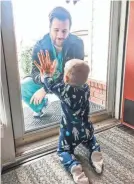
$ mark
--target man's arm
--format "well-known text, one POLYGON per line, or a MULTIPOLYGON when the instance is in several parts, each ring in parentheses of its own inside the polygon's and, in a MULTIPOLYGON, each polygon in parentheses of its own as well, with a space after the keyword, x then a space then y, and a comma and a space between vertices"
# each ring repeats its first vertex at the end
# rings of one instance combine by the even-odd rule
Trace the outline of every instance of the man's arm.
POLYGON ((70 35, 67 41, 67 43, 68 47, 72 49, 68 49, 70 50, 70 55, 72 58, 71 59, 75 58, 76 59, 84 60, 84 44, 82 39, 75 35, 71 34, 70 35))
POLYGON ((74 47, 74 54, 75 58, 79 59, 84 60, 84 47, 83 40, 82 39, 78 39, 77 44, 76 42, 76 47, 74 47))

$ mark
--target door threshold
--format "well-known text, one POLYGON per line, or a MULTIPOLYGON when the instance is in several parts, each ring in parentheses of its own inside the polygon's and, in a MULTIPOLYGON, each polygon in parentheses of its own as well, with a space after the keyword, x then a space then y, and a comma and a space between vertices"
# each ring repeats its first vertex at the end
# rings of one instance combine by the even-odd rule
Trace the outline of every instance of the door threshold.
MULTIPOLYGON (((18 157, 23 156, 35 151, 40 150, 38 149, 49 147, 56 143, 57 145, 59 134, 46 138, 42 140, 41 140, 31 143, 21 146, 17 147, 16 150, 16 157, 18 157)), ((95 134, 96 133, 98 133, 102 131, 106 130, 115 126, 121 123, 118 120, 114 119, 109 119, 107 120, 96 123, 94 123, 95 134)))
MULTIPOLYGON (((54 135, 54 136, 47 138, 43 140, 42 140, 27 144, 27 145, 20 146, 16 148, 16 159, 14 163, 9 163, 3 164, 3 172, 17 166, 38 158, 43 156, 47 154, 49 154, 53 152, 56 152, 58 140, 59 135, 54 135)), ((108 119, 97 123, 94 123, 95 134, 97 134, 98 133, 122 124, 118 120, 114 119, 108 119)))
MULTIPOLYGON (((21 146, 24 146, 31 143, 34 143, 41 140, 47 139, 49 137, 53 137, 51 136, 58 135, 59 133, 59 127, 60 123, 56 122, 54 122, 50 125, 52 126, 46 126, 45 128, 39 129, 29 132, 25 133, 22 137, 15 139, 15 143, 16 147, 17 148, 21 146)), ((96 123, 104 120, 112 118, 111 117, 111 115, 106 113, 105 111, 101 111, 103 112, 99 112, 95 114, 93 114, 88 118, 94 123, 92 124, 96 124, 96 123)))

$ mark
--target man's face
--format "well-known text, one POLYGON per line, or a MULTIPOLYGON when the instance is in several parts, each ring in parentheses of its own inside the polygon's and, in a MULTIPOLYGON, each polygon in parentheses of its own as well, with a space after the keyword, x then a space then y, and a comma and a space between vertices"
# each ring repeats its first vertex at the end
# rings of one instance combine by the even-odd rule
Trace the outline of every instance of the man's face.
POLYGON ((51 38, 54 44, 55 45, 59 47, 62 47, 64 40, 68 37, 70 29, 70 23, 68 19, 64 21, 60 20, 56 18, 54 18, 50 26, 50 32, 51 38))

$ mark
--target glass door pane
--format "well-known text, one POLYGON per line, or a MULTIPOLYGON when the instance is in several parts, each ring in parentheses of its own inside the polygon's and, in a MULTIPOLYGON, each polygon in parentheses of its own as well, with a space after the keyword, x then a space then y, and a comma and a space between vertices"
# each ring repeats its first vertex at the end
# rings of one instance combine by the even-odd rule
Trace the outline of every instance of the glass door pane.
MULTIPOLYGON (((107 77, 113 71, 110 64, 109 50, 111 43, 109 39, 110 32, 113 31, 110 24, 112 14, 111 13, 111 5, 110 1, 103 3, 103 1, 93 1, 83 0, 79 1, 74 5, 72 2, 68 3, 62 0, 49 0, 48 4, 42 0, 30 0, 26 1, 20 0, 12 0, 12 7, 10 1, 5 3, 5 12, 10 12, 7 14, 3 11, 5 23, 3 30, 3 40, 5 47, 5 51, 7 66, 9 85, 9 89, 12 97, 11 102, 13 111, 15 139, 19 138, 32 131, 39 130, 59 124, 61 117, 60 101, 55 95, 51 94, 43 95, 43 92, 37 95, 42 97, 42 102, 38 105, 30 104, 30 100, 36 92, 42 88, 42 85, 37 85, 31 76, 32 66, 32 55, 35 44, 45 36, 50 31, 49 19, 48 17, 51 10, 57 6, 62 6, 68 10, 72 17, 72 25, 70 32, 83 40, 84 46, 84 59, 89 65, 91 70, 88 81, 91 90, 90 105, 90 114, 101 112, 110 112, 113 110, 109 110, 108 101, 111 104, 112 95, 107 96, 107 93, 112 94, 112 87, 115 79, 107 77), (12 43, 17 45, 15 47, 11 48, 12 43), (103 10, 101 5, 105 6, 106 11, 103 10), (48 99, 48 105, 46 105, 46 96, 48 99), (20 100, 22 105, 20 107, 20 100), (13 16, 11 15, 13 10, 13 16), (42 113, 40 114, 41 109, 42 113)), ((115 25, 115 26, 117 30, 117 25, 115 25)), ((116 9, 117 13, 118 9, 116 9)), ((115 63, 113 63, 114 67, 115 63)))
MULTIPOLYGON (((15 27, 15 32, 17 48, 18 67, 20 78, 21 89, 22 93, 21 95, 24 96, 29 93, 25 90, 29 90, 28 84, 35 86, 31 82, 31 78, 26 76, 31 76, 32 66, 32 52, 33 48, 37 41, 41 40, 45 34, 49 33, 49 21, 48 17, 51 10, 57 6, 62 6, 68 10, 71 14, 72 18, 72 26, 70 32, 76 35, 82 39, 84 43, 85 51, 85 60, 90 62, 88 58, 91 44, 89 38, 89 34, 91 25, 92 15, 92 8, 88 4, 88 0, 79 2, 75 5, 72 3, 67 4, 66 1, 60 0, 55 1, 51 0, 47 5, 45 1, 36 1, 38 0, 33 1, 29 0, 30 1, 21 1, 13 0, 13 11, 15 27), (89 23, 83 21, 87 16, 89 19, 89 23), (84 12, 79 16, 78 13, 84 8, 84 12), (29 8, 32 4, 32 10, 31 8, 29 14, 29 8), (86 31, 83 33, 84 29, 86 31)), ((46 127, 60 122, 61 115, 60 102, 58 98, 54 95, 47 95, 49 103, 48 107, 42 109, 43 113, 44 113, 42 117, 38 118, 33 117, 36 112, 32 111, 37 108, 29 104, 27 97, 22 97, 22 103, 24 119, 24 123, 25 131, 31 131, 46 127)), ((92 102, 91 101, 92 107, 90 112, 99 110, 93 106, 100 107, 92 102)), ((38 86, 34 87, 39 89, 38 86)), ((89 3, 92 5, 92 2, 89 3)))

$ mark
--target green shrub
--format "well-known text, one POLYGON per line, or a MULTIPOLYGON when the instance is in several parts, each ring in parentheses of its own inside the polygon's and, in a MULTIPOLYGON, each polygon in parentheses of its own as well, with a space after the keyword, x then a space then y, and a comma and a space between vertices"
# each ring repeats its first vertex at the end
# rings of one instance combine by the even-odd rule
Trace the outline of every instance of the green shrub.
POLYGON ((23 47, 21 50, 19 56, 20 54, 19 59, 19 61, 21 69, 23 73, 23 76, 26 76, 31 74, 32 66, 32 51, 33 47, 23 47))

